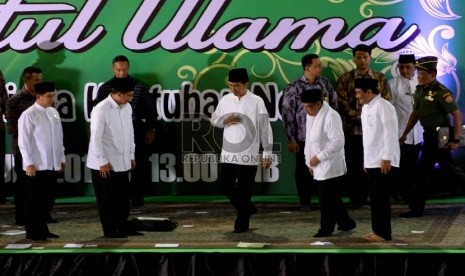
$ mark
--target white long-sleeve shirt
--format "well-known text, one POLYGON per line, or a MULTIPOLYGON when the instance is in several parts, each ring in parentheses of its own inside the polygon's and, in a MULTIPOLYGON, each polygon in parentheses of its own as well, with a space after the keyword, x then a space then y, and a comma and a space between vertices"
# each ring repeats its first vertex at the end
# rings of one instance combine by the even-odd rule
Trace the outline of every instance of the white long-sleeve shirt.
POLYGON ((23 160, 23 171, 27 166, 34 165, 36 169, 40 171, 45 170, 53 170, 58 171, 62 169, 61 164, 65 162, 65 151, 63 143, 63 134, 60 116, 56 109, 49 107, 45 108, 37 103, 35 103, 22 113, 18 121, 18 144, 23 160))
POLYGON ((306 136, 304 153, 306 165, 313 170, 314 179, 319 180, 325 180, 344 175, 346 172, 346 166, 344 150, 344 146, 345 140, 340 115, 325 102, 323 104, 316 116, 311 116, 307 115, 306 126, 306 136), (310 161, 312 156, 316 156, 321 162, 315 167, 310 166, 310 161))
POLYGON ((245 165, 258 165, 261 159, 259 152, 260 142, 263 148, 263 158, 267 158, 271 157, 273 140, 272 131, 269 121, 269 116, 262 99, 248 91, 247 94, 240 98, 240 99, 232 93, 230 93, 221 98, 210 120, 214 127, 224 128, 223 137, 223 142, 221 156, 222 163, 231 163, 245 165), (241 122, 234 124, 224 125, 222 121, 234 114, 241 117, 241 122))
POLYGON ((129 103, 120 106, 112 99, 110 94, 107 98, 94 107, 91 114, 91 132, 86 166, 95 170, 100 170, 100 167, 109 163, 111 164, 114 171, 119 172, 131 170, 131 161, 135 158, 134 154, 135 150, 134 135, 132 119, 132 109, 129 103))
POLYGON ((391 166, 399 167, 400 153, 400 149, 398 137, 398 122, 394 106, 389 102, 377 95, 368 103, 363 105, 361 116, 363 135, 364 161, 364 168, 380 168, 381 160, 388 160, 391 162, 391 166))
MULTIPOLYGON (((392 105, 394 105, 398 119, 398 127, 399 131, 398 133, 399 137, 403 134, 409 118, 413 110, 413 98, 416 87, 418 84, 418 80, 415 76, 411 79, 404 78, 400 75, 388 81, 391 87, 393 98, 392 105)), ((407 136, 405 143, 408 144, 415 145, 423 142, 423 129, 420 123, 421 122, 417 122, 414 127, 407 136)))

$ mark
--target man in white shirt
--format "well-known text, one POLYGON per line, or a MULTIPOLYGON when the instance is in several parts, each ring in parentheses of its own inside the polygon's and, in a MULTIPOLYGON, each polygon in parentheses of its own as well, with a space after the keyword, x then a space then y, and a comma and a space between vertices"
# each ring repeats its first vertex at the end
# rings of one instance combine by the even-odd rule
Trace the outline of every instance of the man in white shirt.
POLYGON ((265 170, 271 166, 271 156, 273 139, 269 116, 262 99, 248 91, 248 84, 249 80, 246 68, 237 68, 230 71, 228 77, 228 85, 232 93, 227 94, 220 100, 216 109, 211 118, 212 125, 219 128, 223 128, 223 140, 221 156, 222 168, 220 184, 221 188, 237 211, 237 216, 234 227, 234 233, 241 233, 249 230, 249 220, 251 215, 255 214, 257 210, 251 199, 251 192, 258 166, 260 163, 265 170), (263 148, 262 158, 259 154, 260 143, 263 148))
POLYGON ((388 101, 382 98, 379 93, 377 81, 372 79, 355 79, 355 90, 357 99, 362 106, 361 120, 363 135, 364 168, 368 175, 372 228, 373 232, 362 237, 369 242, 378 242, 391 240, 391 207, 390 203, 391 187, 395 170, 399 167, 400 157, 400 150, 398 137, 398 125, 397 118, 394 106, 388 101))
MULTIPOLYGON (((24 111, 35 103, 36 97, 34 85, 43 81, 43 74, 41 69, 39 68, 28 66, 23 70, 22 75, 23 87, 7 100, 5 108, 5 118, 8 124, 8 131, 11 135, 11 147, 14 158, 14 168, 16 175, 16 179, 13 192, 15 208, 15 225, 24 225, 24 189, 26 176, 23 170, 22 159, 21 153, 18 146, 18 122, 19 118, 24 111)), ((54 198, 52 194, 50 197, 50 210, 54 203, 54 198)), ((54 221, 53 220, 50 215, 50 222, 54 221)))
MULTIPOLYGON (((402 134, 407 124, 409 117, 413 110, 413 100, 415 89, 418 84, 418 80, 415 74, 415 56, 412 54, 400 54, 398 61, 398 67, 399 75, 389 80, 393 97, 392 103, 396 110, 398 121, 399 139, 402 134)), ((400 167, 399 172, 399 181, 395 181, 394 195, 400 195, 405 202, 409 202, 409 196, 408 191, 413 191, 413 188, 416 168, 423 139, 423 128, 418 121, 411 132, 407 135, 406 140, 400 147, 401 151, 400 167)))
POLYGON ((35 84, 36 100, 34 104, 23 112, 19 118, 18 123, 18 146, 22 157, 23 169, 26 175, 25 184, 25 220, 26 238, 33 240, 45 240, 48 238, 58 238, 59 236, 50 232, 47 225, 47 220, 49 213, 48 201, 51 187, 57 183, 58 172, 65 170, 65 158, 63 140, 63 134, 60 116, 56 109, 52 107, 55 95, 55 86, 53 82, 45 82, 35 84))
POLYGON ((348 182, 351 183, 350 188, 348 192, 350 205, 356 209, 367 204, 368 190, 368 184, 362 161, 363 157, 363 136, 360 118, 361 114, 361 105, 357 102, 354 86, 354 80, 360 78, 378 79, 378 89, 382 97, 390 102, 392 98, 392 93, 384 73, 371 69, 371 61, 372 47, 364 44, 359 44, 352 49, 353 59, 355 68, 339 77, 337 81, 337 95, 338 111, 341 116, 346 140, 345 147, 345 153, 348 171, 347 176, 348 182))
POLYGON ((130 229, 128 221, 130 207, 129 186, 129 171, 135 167, 135 148, 132 118, 132 109, 130 103, 134 94, 134 81, 129 78, 114 78, 111 82, 112 92, 92 110, 91 119, 91 133, 87 161, 87 165, 91 170, 92 180, 96 197, 97 205, 104 236, 110 238, 125 238, 129 235, 143 235, 130 229))
POLYGON ((112 69, 114 77, 99 87, 95 101, 95 105, 106 98, 111 92, 111 83, 114 78, 129 78, 135 81, 134 91, 134 95, 130 103, 132 110, 133 124, 136 148, 135 157, 137 167, 131 171, 130 188, 130 198, 132 207, 142 207, 145 203, 144 198, 145 192, 152 184, 151 176, 150 157, 152 153, 156 137, 155 132, 157 113, 147 85, 131 76, 129 73, 130 69, 130 61, 125 55, 117 55, 112 62, 112 69))
POLYGON ((295 155, 295 172, 294 176, 300 207, 299 211, 304 212, 312 210, 311 197, 317 193, 316 184, 305 163, 305 157, 303 151, 305 146, 306 126, 306 120, 307 114, 303 108, 300 98, 300 94, 310 89, 322 89, 322 98, 329 103, 332 108, 337 109, 337 96, 330 80, 322 76, 323 67, 319 56, 315 54, 308 54, 302 57, 301 62, 303 73, 300 77, 286 86, 283 92, 282 103, 282 122, 287 138, 287 147, 289 152, 295 155))
POLYGON ((346 210, 342 201, 339 190, 343 181, 343 176, 347 173, 344 151, 344 147, 345 139, 340 115, 323 100, 321 89, 309 89, 300 94, 300 99, 307 114, 306 123, 306 136, 304 152, 305 156, 305 162, 313 176, 314 180, 318 185, 320 209, 321 216, 320 221, 320 228, 314 237, 322 237, 331 236, 337 222, 339 230, 348 231, 354 229, 356 226, 355 220, 351 219, 346 210))

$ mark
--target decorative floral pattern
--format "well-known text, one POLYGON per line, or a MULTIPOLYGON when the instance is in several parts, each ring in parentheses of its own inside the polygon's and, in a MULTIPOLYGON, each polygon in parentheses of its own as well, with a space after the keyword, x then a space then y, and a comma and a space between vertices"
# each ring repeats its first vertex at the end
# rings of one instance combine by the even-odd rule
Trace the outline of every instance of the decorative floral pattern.
POLYGON ((439 19, 446 20, 454 20, 460 18, 460 16, 456 15, 451 9, 449 4, 449 0, 419 0, 420 3, 425 11, 429 13, 430 15, 439 19))
MULTIPOLYGON (((460 96, 461 85, 457 72, 457 59, 449 50, 449 43, 438 40, 451 40, 456 35, 453 27, 446 25, 439 25, 430 31, 427 38, 420 34, 405 48, 398 51, 389 53, 377 48, 372 51, 372 60, 378 70, 386 74, 397 76, 397 58, 400 53, 413 53, 417 58, 432 55, 438 57, 438 77, 451 76, 455 84, 455 89, 450 89, 456 92, 456 101, 460 96), (439 43, 443 43, 441 47, 436 47, 439 43)), ((263 55, 266 59, 258 64, 253 64, 250 68, 250 74, 257 79, 268 80, 272 77, 280 77, 283 83, 289 83, 296 75, 289 76, 289 70, 285 69, 291 67, 301 67, 300 60, 290 60, 281 54, 265 51, 258 53, 253 53, 246 50, 241 50, 230 59, 226 59, 230 54, 220 53, 216 50, 211 50, 205 54, 219 56, 210 65, 199 72, 193 67, 188 65, 182 66, 178 71, 178 77, 182 79, 194 79, 194 87, 198 87, 202 79, 208 72, 219 69, 226 70, 236 67, 238 63, 250 55, 263 55)), ((355 68, 352 58, 352 53, 350 49, 346 49, 342 53, 348 57, 336 57, 320 56, 324 68, 328 69, 332 74, 329 79, 337 80, 342 74, 355 68)), ((455 20, 461 17, 453 12, 448 0, 418 0, 426 13, 440 20, 455 20)), ((359 9, 360 15, 366 18, 374 16, 372 6, 384 6, 395 5, 405 0, 367 0, 361 4, 359 9)), ((322 47, 317 39, 311 46, 308 52, 320 54, 322 47)), ((342 4, 346 0, 327 0, 332 4, 342 4)))
MULTIPOLYGON (((461 16, 455 14, 450 7, 449 0, 419 0, 420 4, 426 12, 432 16, 442 20, 454 20, 460 18, 461 16)), ((368 7, 372 6, 383 6, 392 5, 405 1, 403 0, 389 0, 385 1, 375 0, 367 0, 360 5, 360 14, 365 17, 371 17, 373 14, 373 10, 368 7)), ((337 4, 344 2, 346 0, 328 0, 329 2, 337 4)))
POLYGON ((453 54, 449 50, 449 45, 446 41, 438 51, 435 41, 438 37, 447 40, 451 40, 455 35, 455 31, 451 26, 445 25, 439 25, 431 31, 427 39, 420 35, 416 37, 417 38, 404 49, 415 54, 416 58, 432 55, 438 57, 437 74, 438 77, 442 77, 446 75, 451 75, 455 83, 456 89, 456 100, 458 100, 460 96, 461 86, 459 78, 456 71, 457 65, 457 60, 453 54))
POLYGON ((369 0, 361 4, 360 9, 360 14, 365 17, 369 17, 373 16, 373 10, 368 7, 375 5, 378 6, 384 6, 396 4, 403 1, 404 0, 397 0, 383 1, 369 0))

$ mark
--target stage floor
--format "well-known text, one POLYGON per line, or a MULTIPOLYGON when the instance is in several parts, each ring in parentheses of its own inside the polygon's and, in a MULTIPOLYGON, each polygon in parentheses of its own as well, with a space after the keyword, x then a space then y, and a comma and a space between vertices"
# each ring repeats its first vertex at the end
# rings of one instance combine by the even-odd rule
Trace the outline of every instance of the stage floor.
POLYGON ((369 243, 360 238, 371 231, 370 212, 369 205, 358 209, 348 209, 350 215, 357 222, 357 227, 350 232, 335 231, 331 237, 323 238, 313 238, 319 227, 319 209, 308 212, 298 212, 298 204, 291 202, 257 202, 258 212, 251 219, 249 232, 237 234, 232 233, 236 213, 229 203, 220 198, 203 202, 149 202, 143 207, 131 210, 131 219, 139 216, 150 217, 170 218, 177 222, 178 226, 175 230, 168 232, 143 232, 145 236, 132 236, 121 239, 109 239, 103 237, 95 202, 72 202, 58 201, 52 213, 59 223, 49 225, 50 231, 61 236, 57 239, 51 239, 46 242, 34 242, 25 239, 25 234, 4 235, 12 231, 25 229, 14 225, 14 208, 12 204, 0 205, 0 251, 4 253, 39 252, 105 252, 109 251, 120 252, 253 252, 291 252, 295 253, 336 252, 357 253, 378 252, 394 252, 465 253, 465 206, 460 199, 457 203, 450 201, 446 203, 429 202, 424 216, 420 218, 400 218, 399 214, 408 208, 402 203, 392 203, 392 241, 380 243, 369 243), (25 250, 4 248, 19 244, 31 244, 31 248, 25 250), (251 248, 237 247, 241 243, 250 243, 251 248), (253 248, 264 244, 265 248, 253 248))

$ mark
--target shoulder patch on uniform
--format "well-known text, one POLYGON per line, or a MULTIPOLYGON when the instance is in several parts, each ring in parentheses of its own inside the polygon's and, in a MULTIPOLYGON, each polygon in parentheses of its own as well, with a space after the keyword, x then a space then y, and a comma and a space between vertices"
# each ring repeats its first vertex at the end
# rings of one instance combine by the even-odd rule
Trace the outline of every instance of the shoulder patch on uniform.
POLYGON ((442 95, 442 96, 444 99, 450 96, 451 96, 453 95, 449 92, 447 92, 442 95))
POLYGON ((444 100, 448 103, 454 102, 452 101, 454 100, 451 93, 444 93, 446 94, 442 94, 444 95, 442 96, 444 100))

